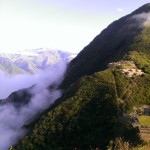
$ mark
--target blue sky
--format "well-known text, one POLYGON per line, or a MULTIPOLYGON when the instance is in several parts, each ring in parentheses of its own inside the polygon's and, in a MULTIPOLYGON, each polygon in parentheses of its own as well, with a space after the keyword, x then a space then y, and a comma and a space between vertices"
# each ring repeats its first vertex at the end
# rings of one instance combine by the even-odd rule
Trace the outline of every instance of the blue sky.
POLYGON ((147 0, 128 0, 124 1, 118 0, 102 0, 104 1, 96 0, 0 0, 0 51, 16 51, 25 49, 40 48, 51 48, 58 49, 75 52, 79 52, 85 46, 98 34, 113 21, 133 11, 144 4, 150 2, 147 0))

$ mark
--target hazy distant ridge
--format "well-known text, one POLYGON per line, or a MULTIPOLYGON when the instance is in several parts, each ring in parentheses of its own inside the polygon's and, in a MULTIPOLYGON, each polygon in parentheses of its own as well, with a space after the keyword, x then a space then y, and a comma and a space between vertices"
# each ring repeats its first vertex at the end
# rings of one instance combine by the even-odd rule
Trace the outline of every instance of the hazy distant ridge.
POLYGON ((19 51, 15 53, 4 53, 0 52, 0 70, 4 71, 6 73, 11 75, 18 74, 22 74, 26 73, 33 74, 37 73, 48 68, 53 64, 57 63, 63 60, 64 61, 68 62, 73 59, 76 55, 69 52, 65 52, 60 50, 54 50, 47 48, 40 48, 38 49, 31 49, 27 50, 19 51))

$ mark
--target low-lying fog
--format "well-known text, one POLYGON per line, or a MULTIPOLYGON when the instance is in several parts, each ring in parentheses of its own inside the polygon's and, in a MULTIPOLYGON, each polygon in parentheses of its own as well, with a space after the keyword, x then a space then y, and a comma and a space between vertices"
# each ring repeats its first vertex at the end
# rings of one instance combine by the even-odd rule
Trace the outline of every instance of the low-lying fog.
POLYGON ((45 109, 58 98, 61 96, 61 91, 56 88, 52 90, 48 90, 48 86, 55 84, 57 88, 61 81, 62 81, 66 68, 66 64, 64 61, 53 66, 48 70, 44 72, 34 76, 24 75, 19 75, 12 77, 7 76, 2 72, 0 72, 0 99, 6 98, 12 92, 20 89, 29 87, 35 84, 37 85, 32 88, 33 89, 28 91, 33 95, 29 103, 19 109, 15 108, 13 105, 9 104, 0 105, 0 150, 6 150, 12 145, 15 143, 23 136, 28 132, 24 129, 22 127, 25 123, 33 117, 40 111, 44 110, 45 109))

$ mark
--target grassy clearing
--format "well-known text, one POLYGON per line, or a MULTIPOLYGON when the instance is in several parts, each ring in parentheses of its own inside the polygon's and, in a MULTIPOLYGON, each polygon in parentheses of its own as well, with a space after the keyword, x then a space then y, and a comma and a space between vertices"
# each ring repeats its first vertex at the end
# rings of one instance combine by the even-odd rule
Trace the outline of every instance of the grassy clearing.
POLYGON ((150 116, 138 116, 139 121, 141 125, 145 126, 149 126, 150 128, 150 116))

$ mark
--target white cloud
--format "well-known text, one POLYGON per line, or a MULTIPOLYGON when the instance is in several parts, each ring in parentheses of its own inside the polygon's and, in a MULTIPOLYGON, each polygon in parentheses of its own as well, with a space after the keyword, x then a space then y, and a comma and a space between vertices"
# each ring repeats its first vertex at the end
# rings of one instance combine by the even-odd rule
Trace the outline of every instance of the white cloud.
POLYGON ((36 82, 37 84, 38 79, 38 75, 17 75, 12 77, 5 74, 4 72, 0 71, 0 90, 1 88, 0 93, 0 99, 3 99, 9 96, 11 93, 20 89, 27 88, 35 84, 36 82))
POLYGON ((135 15, 131 18, 137 20, 139 24, 139 27, 148 26, 150 25, 150 13, 143 13, 135 15))
POLYGON ((117 8, 118 13, 119 12, 123 12, 124 11, 123 8, 117 8))
MULTIPOLYGON (((34 86, 30 92, 32 93, 32 97, 27 105, 23 106, 18 109, 16 109, 13 105, 9 104, 0 105, 0 150, 8 150, 8 146, 9 147, 18 141, 21 137, 25 135, 26 131, 22 126, 26 123, 28 123, 30 119, 36 115, 38 113, 49 107, 56 99, 60 97, 62 92, 61 91, 57 89, 57 87, 61 82, 63 78, 66 68, 66 62, 62 62, 52 66, 50 70, 40 75, 38 79, 38 83, 34 86), (49 86, 53 86, 54 88, 53 87, 50 91, 49 86), (54 87, 55 84, 56 87, 54 87)), ((22 83, 26 81, 22 80, 22 83)), ((13 84, 17 84, 19 83, 15 83, 13 84)), ((4 82, 3 85, 5 84, 4 82)))

